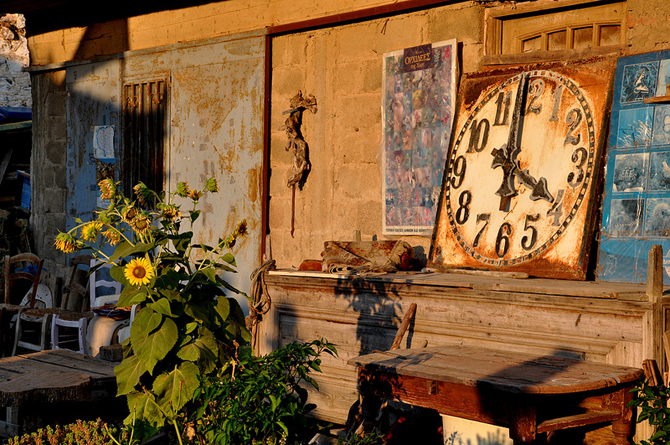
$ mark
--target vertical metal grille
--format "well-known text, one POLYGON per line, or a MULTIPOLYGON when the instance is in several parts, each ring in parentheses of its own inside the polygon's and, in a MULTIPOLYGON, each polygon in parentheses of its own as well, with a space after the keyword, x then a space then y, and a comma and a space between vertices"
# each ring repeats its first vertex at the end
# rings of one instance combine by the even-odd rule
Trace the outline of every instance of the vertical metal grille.
POLYGON ((163 187, 163 169, 165 128, 166 106, 167 101, 166 92, 166 81, 161 80, 124 85, 124 150, 123 169, 121 173, 122 181, 126 195, 130 194, 133 186, 141 181, 154 191, 161 191, 163 187))

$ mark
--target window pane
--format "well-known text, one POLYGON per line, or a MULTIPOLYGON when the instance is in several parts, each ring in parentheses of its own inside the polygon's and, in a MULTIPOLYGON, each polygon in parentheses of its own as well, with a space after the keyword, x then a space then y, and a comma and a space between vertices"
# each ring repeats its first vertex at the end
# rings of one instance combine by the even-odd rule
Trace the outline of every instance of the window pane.
POLYGON ((524 53, 536 51, 541 50, 541 36, 539 36, 532 38, 528 39, 523 42, 523 51, 524 53))
POLYGON ((587 28, 580 28, 574 29, 573 46, 574 49, 587 48, 592 46, 592 40, 593 30, 592 26, 587 28))
POLYGON ((620 42, 620 25, 609 25, 605 26, 601 26, 600 31, 600 41, 599 46, 618 45, 620 42))
POLYGON ((567 34, 565 30, 555 32, 548 34, 548 51, 565 50, 566 48, 566 38, 567 34))

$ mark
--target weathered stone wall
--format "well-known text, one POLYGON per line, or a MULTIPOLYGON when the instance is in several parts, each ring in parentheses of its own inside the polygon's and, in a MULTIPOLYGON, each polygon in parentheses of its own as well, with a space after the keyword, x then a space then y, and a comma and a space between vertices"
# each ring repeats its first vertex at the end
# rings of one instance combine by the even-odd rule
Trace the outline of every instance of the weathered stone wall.
MULTIPOLYGON (((419 12, 343 26, 273 38, 271 125, 272 134, 269 226, 271 233, 273 256, 281 267, 298 266, 303 259, 319 259, 326 240, 352 240, 356 229, 360 230, 363 241, 377 235, 381 239, 382 221, 381 167, 378 161, 381 148, 381 118, 382 58, 384 53, 408 47, 455 38, 462 44, 460 54, 464 71, 475 71, 483 53, 483 10, 468 3, 461 3, 419 12), (303 190, 296 189, 294 238, 290 236, 292 207, 291 190, 286 184, 292 163, 292 154, 284 150, 287 135, 280 130, 286 117, 282 112, 290 108, 289 101, 298 89, 315 96, 319 105, 316 115, 304 112, 302 128, 312 166, 303 190)), ((428 250, 429 238, 412 236, 410 243, 428 250)))
POLYGON ((25 18, 19 14, 5 14, 0 17, 0 106, 23 107, 31 107, 32 102, 31 98, 30 75, 23 69, 29 66, 30 61, 27 41, 25 33, 25 18))
POLYGON ((31 185, 33 192, 31 206, 31 225, 36 253, 47 259, 46 268, 57 274, 58 266, 66 264, 64 254, 57 252, 53 246, 54 239, 59 230, 66 230, 66 197, 68 192, 66 178, 66 168, 67 162, 66 153, 67 133, 66 110, 67 94, 65 80, 65 70, 60 70, 32 76, 34 102, 42 105, 33 109, 33 144, 31 162, 31 171, 40 172, 31 177, 31 185))

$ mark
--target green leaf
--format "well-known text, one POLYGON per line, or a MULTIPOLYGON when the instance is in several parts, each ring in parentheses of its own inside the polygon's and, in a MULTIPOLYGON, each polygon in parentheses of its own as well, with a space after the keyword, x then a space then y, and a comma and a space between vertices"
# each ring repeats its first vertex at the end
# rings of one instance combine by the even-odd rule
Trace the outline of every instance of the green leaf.
POLYGON ((124 424, 129 425, 133 425, 133 420, 146 422, 154 425, 159 428, 164 425, 164 418, 152 394, 145 392, 135 392, 127 396, 127 404, 131 414, 124 420, 124 424))
POLYGON ((236 261, 234 255, 231 254, 231 253, 227 253, 222 256, 222 260, 234 266, 236 266, 236 261))
POLYGON ((214 308, 216 312, 221 318, 224 323, 228 318, 230 313, 230 303, 227 297, 221 296, 217 298, 217 303, 214 308))
POLYGON ((126 286, 121 293, 118 301, 117 306, 122 307, 131 306, 134 304, 141 304, 148 298, 148 294, 146 288, 139 288, 132 286, 126 286))
POLYGON ((277 408, 280 402, 278 398, 272 394, 268 394, 268 398, 270 399, 271 403, 271 409, 273 412, 276 411, 277 408))
POLYGON ((192 363, 188 362, 184 362, 170 372, 159 375, 154 382, 153 389, 157 396, 159 406, 166 412, 172 412, 175 416, 186 403, 192 400, 195 390, 199 387, 198 368, 192 363))
POLYGON ((146 336, 150 334, 159 327, 163 320, 163 316, 159 313, 156 312, 147 306, 138 311, 137 312, 133 323, 131 327, 131 342, 133 342, 133 338, 138 338, 146 336))
MULTIPOLYGON (((137 341, 131 338, 131 345, 148 372, 153 375, 154 368, 158 362, 163 359, 176 343, 178 339, 178 329, 176 324, 171 318, 164 318, 163 322, 159 328, 154 332, 137 341)), ((131 328, 131 336, 132 334, 132 326, 131 328)))
POLYGON ((135 354, 123 360, 120 364, 116 366, 114 370, 117 382, 117 395, 121 395, 128 394, 134 390, 135 386, 139 384, 140 377, 146 370, 143 364, 135 354))
POLYGON ((124 286, 129 286, 130 283, 128 281, 125 276, 124 271, 124 267, 122 266, 112 266, 110 269, 110 276, 116 281, 120 283, 124 286))
POLYGON ((171 317, 175 316, 172 311, 170 305, 169 301, 165 298, 161 298, 156 301, 152 303, 148 303, 147 306, 151 308, 155 311, 166 316, 171 317))
POLYGON ((126 241, 122 241, 117 247, 114 253, 109 260, 111 262, 115 262, 119 259, 134 255, 141 253, 146 253, 154 248, 154 244, 138 243, 134 245, 126 241))
POLYGON ((181 234, 169 236, 169 239, 171 239, 175 248, 178 252, 183 254, 188 248, 190 246, 193 235, 193 232, 189 231, 190 232, 185 232, 181 234))

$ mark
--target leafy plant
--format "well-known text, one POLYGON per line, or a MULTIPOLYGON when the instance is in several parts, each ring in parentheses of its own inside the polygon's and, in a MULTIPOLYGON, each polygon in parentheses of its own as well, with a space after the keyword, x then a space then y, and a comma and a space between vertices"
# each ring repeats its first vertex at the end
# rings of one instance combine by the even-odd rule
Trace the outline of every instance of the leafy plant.
POLYGON ((119 307, 137 305, 138 310, 131 328, 130 337, 124 344, 124 359, 115 369, 119 396, 126 396, 130 413, 125 422, 133 426, 137 440, 149 437, 168 422, 174 426, 181 444, 181 436, 177 419, 189 402, 194 400, 202 376, 231 374, 236 366, 236 354, 243 354, 250 339, 242 311, 235 299, 228 298, 225 291, 242 294, 222 278, 221 272, 235 272, 235 259, 230 250, 247 231, 246 221, 241 221, 231 235, 212 246, 194 242, 191 228, 200 215, 197 205, 204 194, 219 192, 216 180, 209 178, 201 190, 191 189, 186 181, 178 183, 174 194, 156 193, 140 183, 134 187, 135 200, 128 199, 110 178, 99 182, 103 200, 109 201, 108 208, 98 212, 94 220, 87 222, 79 221, 77 227, 56 236, 55 248, 67 253, 88 248, 104 262, 112 265, 111 276, 125 286, 118 303, 119 307), (182 213, 180 203, 190 201, 193 205, 189 211, 182 213), (189 230, 181 230, 185 222, 190 223, 189 230))
MULTIPOLYGON (((304 382, 318 389, 318 384, 309 376, 312 371, 320 372, 321 356, 324 352, 331 355, 338 354, 334 345, 322 339, 306 343, 292 343, 263 357, 256 357, 247 350, 241 351, 231 378, 205 377, 203 384, 196 392, 195 402, 200 406, 187 418, 187 429, 190 433, 190 438, 197 443, 210 445, 219 444, 233 445, 295 443, 301 438, 300 433, 308 429, 306 414, 316 407, 307 402, 308 392, 300 383, 304 382)), ((224 375, 229 370, 223 369, 224 375)))
POLYGON ((35 432, 28 434, 24 434, 8 440, 8 445, 109 445, 117 445, 120 444, 107 433, 118 434, 123 444, 132 444, 130 431, 125 430, 119 433, 115 428, 109 429, 107 425, 99 419, 96 421, 89 421, 85 422, 80 420, 74 423, 68 425, 42 428, 35 432))
POLYGON ((630 391, 637 394, 634 398, 628 405, 628 407, 638 407, 638 412, 637 423, 647 420, 651 426, 655 427, 656 431, 649 439, 640 441, 642 445, 665 445, 670 439, 670 409, 667 404, 670 399, 670 389, 664 385, 653 385, 649 380, 641 379, 640 382, 630 391))

